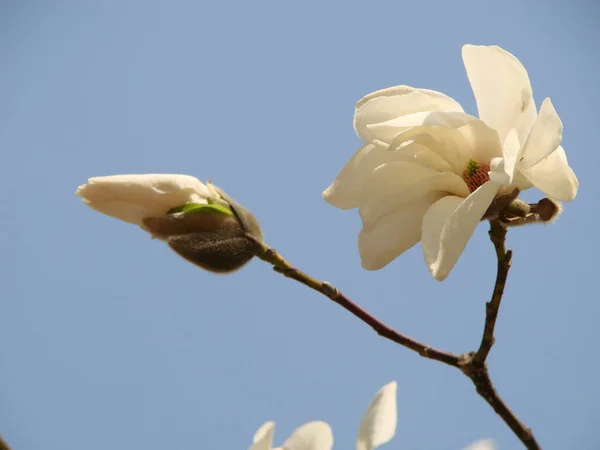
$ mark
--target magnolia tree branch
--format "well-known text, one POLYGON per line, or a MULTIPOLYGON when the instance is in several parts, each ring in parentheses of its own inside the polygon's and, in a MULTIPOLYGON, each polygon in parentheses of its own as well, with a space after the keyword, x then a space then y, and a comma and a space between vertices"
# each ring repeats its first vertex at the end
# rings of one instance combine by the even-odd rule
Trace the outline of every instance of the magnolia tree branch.
POLYGON ((511 264, 512 251, 505 248, 505 242, 507 230, 500 222, 490 222, 489 237, 495 248, 497 260, 497 273, 491 300, 486 303, 486 314, 482 339, 477 351, 461 355, 461 369, 473 382, 477 392, 494 410, 511 429, 528 450, 540 450, 540 446, 537 442, 530 429, 523 424, 498 394, 491 380, 486 362, 487 357, 495 341, 494 332, 500 306, 508 274, 511 264))
POLYGON ((478 350, 460 355, 434 348, 399 332, 367 312, 330 283, 317 280, 293 266, 276 251, 248 233, 246 238, 254 244, 254 252, 257 257, 272 265, 274 270, 289 278, 297 281, 329 298, 368 325, 379 335, 407 348, 426 358, 434 360, 459 369, 474 383, 477 392, 494 410, 511 429, 528 450, 537 450, 541 448, 535 439, 530 429, 523 424, 500 397, 494 387, 490 377, 486 362, 487 357, 494 343, 494 331, 499 309, 511 262, 512 251, 505 249, 506 228, 498 222, 491 222, 490 238, 495 248, 498 262, 496 280, 491 300, 486 303, 486 317, 482 339, 478 350))
POLYGON ((512 251, 505 249, 505 241, 507 229, 497 222, 492 222, 490 227, 489 236, 496 250, 497 262, 497 272, 496 279, 491 300, 486 303, 486 316, 483 334, 480 346, 473 359, 481 362, 485 361, 495 341, 494 334, 495 326, 509 270, 511 265, 512 251))
POLYGON ((257 257, 271 264, 274 270, 311 288, 327 297, 373 328, 376 333, 396 343, 413 350, 425 358, 432 359, 457 368, 461 366, 461 359, 459 355, 447 352, 431 347, 397 331, 373 316, 351 300, 329 282, 317 280, 291 265, 274 249, 267 246, 251 235, 246 235, 255 245, 255 253, 257 257))

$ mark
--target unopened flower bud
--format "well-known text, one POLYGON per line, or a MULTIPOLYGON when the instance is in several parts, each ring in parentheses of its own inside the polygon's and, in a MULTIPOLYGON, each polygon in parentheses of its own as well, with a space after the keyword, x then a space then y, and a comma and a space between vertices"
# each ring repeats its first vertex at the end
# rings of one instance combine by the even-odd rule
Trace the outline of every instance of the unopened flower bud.
POLYGON ((230 273, 242 267, 254 256, 252 241, 247 238, 247 234, 262 241, 262 232, 256 218, 223 191, 209 182, 205 185, 195 178, 187 175, 120 175, 115 176, 91 178, 88 184, 79 187, 77 194, 91 207, 103 213, 140 226, 154 237, 164 241, 182 257, 206 270, 218 273, 230 273))
POLYGON ((530 204, 518 199, 511 202, 503 212, 502 222, 507 226, 512 227, 540 223, 551 223, 555 221, 562 212, 562 206, 559 202, 548 198, 545 198, 534 204, 530 204))

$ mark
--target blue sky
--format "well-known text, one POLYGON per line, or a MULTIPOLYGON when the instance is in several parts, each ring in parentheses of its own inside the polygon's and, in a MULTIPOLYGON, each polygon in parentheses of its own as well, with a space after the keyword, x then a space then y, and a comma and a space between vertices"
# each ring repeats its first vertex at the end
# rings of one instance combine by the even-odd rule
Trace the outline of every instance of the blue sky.
MULTIPOLYGON (((281 443, 293 428, 310 420, 326 420, 333 428, 337 449, 353 448, 359 420, 374 393, 391 379, 398 382, 399 423, 396 438, 384 449, 459 450, 478 438, 491 437, 505 450, 521 446, 459 372, 424 359, 375 335, 369 328, 317 294, 278 275, 259 260, 232 276, 215 276, 197 269, 136 228, 85 208, 73 192, 90 176, 126 173, 186 173, 211 180, 254 211, 262 223, 268 242, 301 268, 340 287, 347 295, 398 329, 428 343, 458 353, 475 349, 482 329, 485 302, 491 292, 495 271, 494 253, 482 224, 449 278, 441 284, 430 278, 418 245, 379 273, 360 268, 356 239, 361 224, 356 213, 336 210, 321 200, 321 193, 360 144, 352 128, 353 103, 369 92, 400 83, 439 90, 457 99, 469 113, 477 110, 459 54, 462 44, 498 44, 518 56, 529 72, 537 103, 549 95, 564 124, 564 147, 580 182, 580 192, 555 225, 512 229, 508 235, 514 258, 489 365, 499 391, 547 449, 599 449, 600 367, 595 241, 598 147, 600 51, 599 6, 590 1, 551 2, 539 1, 322 2, 74 1, 5 1, 0 4, 0 211, 2 277, 0 303, 0 431, 16 450, 246 449, 261 422, 277 420, 276 442, 281 443)), ((525 198, 542 198, 535 191, 525 198)))

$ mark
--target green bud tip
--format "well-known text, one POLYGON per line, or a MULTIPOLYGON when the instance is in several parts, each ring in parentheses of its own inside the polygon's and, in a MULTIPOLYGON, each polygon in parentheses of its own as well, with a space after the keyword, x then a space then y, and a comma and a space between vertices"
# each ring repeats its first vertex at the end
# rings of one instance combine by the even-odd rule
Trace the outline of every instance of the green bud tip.
POLYGON ((233 216, 233 212, 229 209, 216 203, 208 204, 189 203, 173 208, 167 212, 169 214, 186 213, 198 213, 217 212, 222 213, 229 216, 233 216))

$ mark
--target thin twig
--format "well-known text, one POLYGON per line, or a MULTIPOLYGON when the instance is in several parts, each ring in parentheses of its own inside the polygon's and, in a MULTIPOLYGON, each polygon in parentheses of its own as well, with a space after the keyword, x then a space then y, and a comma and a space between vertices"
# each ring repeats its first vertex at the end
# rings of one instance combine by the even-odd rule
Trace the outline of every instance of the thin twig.
POLYGON ((530 429, 525 426, 510 409, 495 390, 488 371, 486 360, 494 343, 494 331, 499 309, 511 262, 512 251, 505 249, 506 228, 497 222, 491 222, 490 238, 495 248, 498 262, 496 280, 491 300, 486 305, 486 317, 481 344, 477 351, 459 355, 431 347, 395 330, 370 314, 343 294, 330 283, 317 280, 291 265, 274 249, 269 247, 249 233, 246 237, 254 244, 256 256, 272 265, 274 270, 322 294, 341 306, 368 325, 380 335, 419 354, 426 358, 438 361, 461 370, 474 384, 477 392, 494 410, 511 429, 528 450, 541 450, 530 429))
POLYGON ((533 435, 531 430, 522 423, 497 392, 491 380, 486 363, 475 360, 474 353, 470 355, 464 355, 465 359, 465 363, 462 368, 463 372, 469 377, 474 384, 477 392, 494 410, 510 428, 528 450, 540 450, 541 448, 533 435))
POLYGON ((512 251, 505 249, 505 240, 507 229, 497 222, 492 222, 490 227, 489 236, 496 250, 497 262, 497 275, 491 300, 486 303, 486 316, 483 334, 480 346, 473 359, 481 362, 485 361, 495 341, 494 334, 495 326, 509 270, 511 265, 512 251))
POLYGON ((528 450, 537 450, 541 448, 535 439, 530 429, 524 425, 498 394, 491 380, 486 362, 487 357, 495 341, 494 332, 500 306, 507 278, 511 265, 512 251, 505 248, 505 242, 507 230, 503 225, 498 222, 492 221, 490 225, 489 237, 495 248, 497 261, 497 274, 491 300, 486 303, 486 315, 481 342, 478 351, 461 356, 463 361, 461 369, 473 382, 477 392, 494 410, 511 429, 528 450))
POLYGON ((347 297, 330 283, 319 281, 289 264, 275 249, 269 247, 251 235, 246 235, 255 245, 255 253, 257 257, 273 265, 274 270, 311 288, 324 295, 342 307, 374 329, 379 335, 416 352, 423 357, 441 362, 459 369, 461 362, 459 355, 440 350, 422 343, 395 330, 370 314, 347 297))

